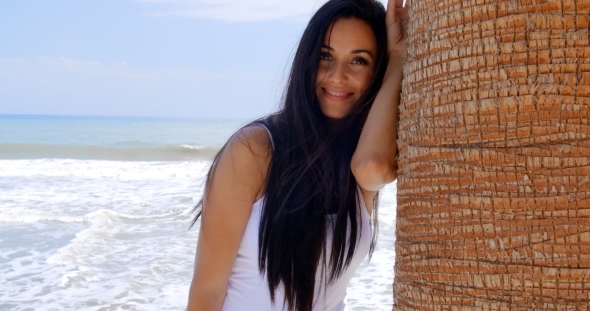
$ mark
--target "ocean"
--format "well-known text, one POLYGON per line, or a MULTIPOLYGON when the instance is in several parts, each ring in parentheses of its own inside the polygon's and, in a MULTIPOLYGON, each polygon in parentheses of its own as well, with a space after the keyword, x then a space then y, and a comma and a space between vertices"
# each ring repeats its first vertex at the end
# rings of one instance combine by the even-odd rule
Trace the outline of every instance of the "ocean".
MULTIPOLYGON (((214 155, 233 133, 251 120, 135 118, 116 117, 29 116, 0 115, 0 310, 185 310, 191 279, 199 226, 189 230, 191 211, 202 195, 205 174, 214 155)), ((351 310, 391 310, 395 230, 395 183, 383 188, 379 213, 380 229, 377 247, 370 261, 365 259, 348 288, 348 303, 351 310)))

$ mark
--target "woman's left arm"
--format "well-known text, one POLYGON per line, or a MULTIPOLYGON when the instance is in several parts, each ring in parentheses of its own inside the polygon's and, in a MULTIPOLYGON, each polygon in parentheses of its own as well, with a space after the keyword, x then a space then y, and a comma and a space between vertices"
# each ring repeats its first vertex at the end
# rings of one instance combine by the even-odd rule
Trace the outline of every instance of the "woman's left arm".
POLYGON ((377 191, 387 184, 395 180, 397 168, 396 158, 398 153, 397 144, 398 107, 400 100, 402 73, 405 49, 403 24, 407 19, 408 7, 402 7, 403 0, 389 0, 386 21, 388 33, 389 62, 380 91, 376 97, 363 128, 362 132, 351 162, 351 169, 360 187, 368 191, 377 191))

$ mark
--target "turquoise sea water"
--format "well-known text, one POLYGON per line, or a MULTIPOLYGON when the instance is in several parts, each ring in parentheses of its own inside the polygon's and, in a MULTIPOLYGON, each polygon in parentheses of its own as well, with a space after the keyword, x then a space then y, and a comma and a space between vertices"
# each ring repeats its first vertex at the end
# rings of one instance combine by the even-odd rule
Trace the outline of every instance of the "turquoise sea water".
MULTIPOLYGON (((46 116, 0 116, 0 310, 185 310, 199 227, 187 231, 192 209, 202 195, 204 175, 210 165, 210 159, 234 132, 250 120, 219 120, 46 116)), ((363 263, 348 289, 348 299, 351 310, 391 310, 391 286, 393 275, 395 216, 395 185, 390 185, 384 189, 381 200, 379 243, 371 261, 363 263)))
POLYGON ((248 120, 194 119, 172 119, 113 117, 30 116, 0 115, 0 158, 12 159, 63 158, 106 160, 153 160, 170 161, 204 159, 210 158, 238 128, 248 123, 248 120))

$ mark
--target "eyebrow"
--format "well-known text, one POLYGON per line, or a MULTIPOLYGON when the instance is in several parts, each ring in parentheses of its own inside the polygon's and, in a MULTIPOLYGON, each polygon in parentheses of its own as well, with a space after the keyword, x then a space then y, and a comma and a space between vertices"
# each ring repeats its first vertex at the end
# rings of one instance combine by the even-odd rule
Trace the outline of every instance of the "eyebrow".
MULTIPOLYGON (((369 54, 372 57, 374 57, 372 53, 371 52, 367 50, 359 49, 360 50, 355 50, 351 51, 352 54, 356 54, 365 53, 369 54)), ((335 50, 331 47, 327 45, 322 45, 322 48, 325 48, 331 51, 333 51, 335 50)))

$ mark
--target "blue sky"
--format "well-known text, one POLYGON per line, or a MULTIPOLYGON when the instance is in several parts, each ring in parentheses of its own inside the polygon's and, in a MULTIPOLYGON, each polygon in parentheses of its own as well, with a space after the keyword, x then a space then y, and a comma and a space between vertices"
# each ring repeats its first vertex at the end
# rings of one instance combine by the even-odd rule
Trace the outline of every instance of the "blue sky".
POLYGON ((280 99, 295 47, 311 14, 326 0, 44 0, 0 1, 0 114, 30 114, 217 118, 251 118, 264 115, 275 110, 280 99))

